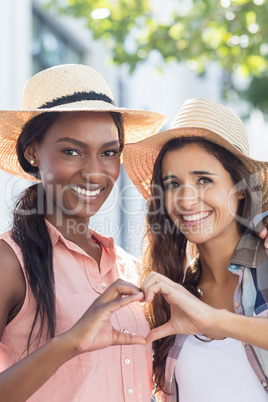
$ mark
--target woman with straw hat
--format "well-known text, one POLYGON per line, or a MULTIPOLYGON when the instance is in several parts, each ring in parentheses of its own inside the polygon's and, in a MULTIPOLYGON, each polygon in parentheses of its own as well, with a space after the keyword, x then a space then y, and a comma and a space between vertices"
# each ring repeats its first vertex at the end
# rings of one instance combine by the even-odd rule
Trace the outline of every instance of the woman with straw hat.
POLYGON ((231 111, 222 105, 208 99, 190 99, 183 105, 170 129, 135 144, 125 145, 125 168, 132 181, 148 201, 146 244, 142 276, 144 280, 141 286, 148 304, 148 317, 153 330, 147 337, 147 342, 153 341, 154 355, 153 365, 156 388, 164 400, 185 402, 268 401, 268 254, 263 241, 257 237, 252 229, 252 218, 268 209, 268 162, 260 162, 249 157, 247 138, 242 121, 231 111), (193 259, 189 262, 190 245, 195 245, 193 259))
POLYGON ((120 108, 115 105, 110 90, 102 76, 94 69, 81 65, 60 65, 43 71, 32 77, 26 84, 23 97, 22 111, 0 111, 0 168, 9 173, 35 181, 21 196, 15 208, 12 230, 0 236, 0 372, 0 400, 25 401, 124 401, 128 400, 149 401, 151 393, 151 352, 145 345, 145 338, 149 329, 140 305, 132 302, 142 301, 143 296, 138 287, 128 282, 134 274, 135 264, 128 254, 114 246, 113 239, 101 235, 88 228, 89 220, 99 209, 110 193, 119 174, 121 154, 124 142, 136 141, 159 130, 167 117, 158 113, 120 108))

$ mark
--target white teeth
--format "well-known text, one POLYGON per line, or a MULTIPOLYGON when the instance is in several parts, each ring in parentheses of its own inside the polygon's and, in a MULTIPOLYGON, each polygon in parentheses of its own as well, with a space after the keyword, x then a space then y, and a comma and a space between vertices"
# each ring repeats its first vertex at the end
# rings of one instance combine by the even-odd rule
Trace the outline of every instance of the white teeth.
POLYGON ((201 219, 205 218, 210 215, 210 212, 202 212, 202 213, 191 215, 182 215, 183 220, 191 222, 193 221, 197 221, 201 219))
POLYGON ((86 190, 83 188, 76 186, 72 186, 71 188, 75 191, 80 194, 81 193, 82 195, 91 196, 95 196, 99 194, 101 190, 102 189, 94 190, 95 191, 86 190))

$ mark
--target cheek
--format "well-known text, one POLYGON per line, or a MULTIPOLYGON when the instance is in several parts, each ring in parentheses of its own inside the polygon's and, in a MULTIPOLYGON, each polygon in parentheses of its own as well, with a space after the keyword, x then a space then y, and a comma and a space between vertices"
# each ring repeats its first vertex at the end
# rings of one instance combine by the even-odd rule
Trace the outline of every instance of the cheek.
POLYGON ((237 214, 238 209, 240 201, 240 200, 237 194, 234 194, 230 196, 228 200, 228 210, 231 215, 234 216, 237 214))
POLYGON ((232 194, 231 190, 227 192, 225 188, 223 191, 211 192, 212 193, 207 192, 204 200, 205 204, 210 206, 216 210, 220 215, 218 216, 224 216, 226 220, 229 217, 234 217, 237 211, 238 205, 238 198, 237 194, 232 194))
POLYGON ((64 165, 60 163, 52 163, 54 164, 46 163, 48 164, 43 163, 40 167, 40 171, 41 177, 43 183, 52 184, 55 182, 59 183, 62 182, 73 174, 73 169, 69 166, 64 165))
POLYGON ((172 220, 173 218, 173 216, 176 215, 177 207, 176 197, 173 197, 175 196, 169 193, 166 193, 165 196, 165 208, 168 214, 168 216, 169 214, 172 220))
POLYGON ((118 179, 120 172, 120 161, 118 157, 118 160, 114 161, 114 163, 110 164, 109 165, 107 168, 108 173, 110 177, 110 179, 114 184, 117 179, 118 179))

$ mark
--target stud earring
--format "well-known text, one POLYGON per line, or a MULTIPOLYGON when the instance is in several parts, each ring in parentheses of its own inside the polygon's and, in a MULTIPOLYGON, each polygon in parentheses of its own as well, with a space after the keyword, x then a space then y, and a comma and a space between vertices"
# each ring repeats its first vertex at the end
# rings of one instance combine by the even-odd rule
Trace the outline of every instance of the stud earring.
POLYGON ((30 160, 30 162, 32 165, 36 162, 34 160, 30 160))

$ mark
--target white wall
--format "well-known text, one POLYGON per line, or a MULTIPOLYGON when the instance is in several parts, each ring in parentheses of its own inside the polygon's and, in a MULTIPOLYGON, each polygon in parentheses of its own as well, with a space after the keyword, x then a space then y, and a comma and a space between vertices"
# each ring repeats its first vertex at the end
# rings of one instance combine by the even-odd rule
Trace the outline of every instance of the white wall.
POLYGON ((25 81, 29 78, 31 71, 31 0, 7 0, 9 1, 0 0, 0 20, 1 52, 0 75, 0 86, 1 90, 0 99, 0 108, 3 109, 15 108, 20 106, 21 96, 22 91, 25 81))
MULTIPOLYGON (((9 1, 0 0, 0 35, 1 39, 0 44, 1 63, 0 64, 0 109, 12 109, 20 107, 23 87, 25 82, 31 75, 31 0, 7 0, 9 1)), ((27 182, 22 180, 18 182, 16 178, 0 171, 0 184, 1 188, 0 195, 0 232, 7 229, 10 221, 10 210, 17 193, 23 188, 27 182)))

